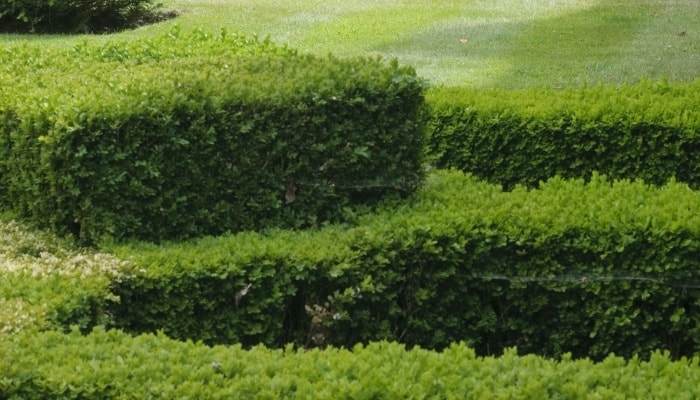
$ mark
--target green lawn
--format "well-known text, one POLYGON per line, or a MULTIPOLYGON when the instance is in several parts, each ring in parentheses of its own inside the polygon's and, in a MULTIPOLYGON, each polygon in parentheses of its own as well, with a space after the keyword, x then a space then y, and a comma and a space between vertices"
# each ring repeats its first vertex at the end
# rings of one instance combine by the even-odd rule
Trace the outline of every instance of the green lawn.
MULTIPOLYGON (((413 65, 433 83, 455 86, 494 87, 513 88, 535 86, 560 88, 566 86, 601 83, 615 84, 647 78, 683 81, 696 79, 700 70, 700 7, 697 0, 414 0, 305 0, 168 0, 165 7, 180 11, 180 17, 165 23, 111 36, 94 37, 89 40, 103 40, 114 36, 127 39, 159 34, 179 24, 183 29, 226 30, 271 37, 273 41, 315 53, 332 53, 343 56, 380 55, 413 65)), ((43 45, 67 45, 83 37, 42 36, 31 40, 40 40, 43 45)), ((0 35, 0 42, 24 40, 26 36, 0 35)))

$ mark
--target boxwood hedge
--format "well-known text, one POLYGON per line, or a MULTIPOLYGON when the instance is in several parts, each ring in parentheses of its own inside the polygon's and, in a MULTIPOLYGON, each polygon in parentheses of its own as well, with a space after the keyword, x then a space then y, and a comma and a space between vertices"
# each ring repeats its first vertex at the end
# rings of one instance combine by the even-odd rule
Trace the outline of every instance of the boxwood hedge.
POLYGON ((114 283, 113 292, 121 299, 107 307, 117 327, 133 333, 163 331, 171 337, 215 343, 280 346, 292 342, 301 347, 346 346, 378 340, 397 340, 409 345, 440 349, 463 340, 482 354, 493 354, 511 346, 544 355, 557 356, 569 351, 575 356, 602 359, 609 354, 647 356, 655 349, 669 349, 675 357, 694 354, 700 347, 698 336, 700 237, 700 196, 682 183, 672 183, 656 188, 639 181, 611 181, 599 175, 585 181, 553 179, 537 190, 515 189, 511 193, 457 172, 431 173, 427 186, 400 206, 394 204, 378 215, 358 217, 357 226, 332 225, 317 231, 249 233, 160 245, 137 244, 113 247, 108 250, 128 261, 139 271, 114 283))
POLYGON ((651 184, 661 185, 673 178, 686 183, 696 190, 700 188, 700 108, 700 80, 688 83, 676 83, 645 81, 620 87, 604 86, 591 86, 561 90, 540 89, 504 90, 479 90, 467 88, 437 88, 429 92, 428 101, 432 108, 429 126, 430 137, 427 149, 432 164, 439 168, 457 168, 509 189, 518 184, 533 187, 555 175, 567 178, 589 178, 594 171, 616 179, 642 179, 651 184))
POLYGON ((585 359, 573 359, 567 354, 557 361, 530 355, 518 355, 516 349, 508 349, 499 357, 478 357, 473 350, 462 344, 453 344, 441 353, 417 348, 409 350, 397 343, 380 342, 346 349, 295 351, 290 347, 274 350, 259 346, 247 351, 240 347, 206 346, 199 343, 174 341, 161 334, 132 336, 116 331, 97 330, 86 336, 76 334, 62 335, 51 332, 39 334, 20 334, 0 343, 0 397, 10 399, 113 399, 121 398, 166 399, 420 399, 480 398, 501 399, 552 399, 617 398, 692 399, 700 396, 700 361, 697 357, 672 361, 668 353, 654 352, 648 361, 610 356, 598 363, 585 359))
POLYGON ((28 220, 61 233, 71 232, 85 242, 95 242, 106 237, 118 239, 133 238, 154 241, 275 227, 303 227, 342 218, 344 207, 372 202, 390 192, 411 193, 422 180, 422 148, 424 141, 423 82, 411 68, 377 59, 341 59, 303 55, 263 40, 249 39, 223 31, 216 35, 198 31, 185 34, 173 29, 167 36, 130 42, 81 43, 70 49, 44 49, 25 43, 0 49, 0 198, 3 205, 24 215, 28 220))

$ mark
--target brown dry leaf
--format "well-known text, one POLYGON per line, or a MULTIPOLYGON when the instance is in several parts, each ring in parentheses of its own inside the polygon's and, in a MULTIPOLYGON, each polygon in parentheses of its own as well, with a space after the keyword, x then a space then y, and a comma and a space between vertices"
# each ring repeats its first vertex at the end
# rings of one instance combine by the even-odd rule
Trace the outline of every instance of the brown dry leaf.
POLYGON ((286 189, 285 196, 285 200, 287 204, 289 204, 295 201, 296 197, 296 193, 297 187, 294 182, 294 180, 290 181, 286 189))

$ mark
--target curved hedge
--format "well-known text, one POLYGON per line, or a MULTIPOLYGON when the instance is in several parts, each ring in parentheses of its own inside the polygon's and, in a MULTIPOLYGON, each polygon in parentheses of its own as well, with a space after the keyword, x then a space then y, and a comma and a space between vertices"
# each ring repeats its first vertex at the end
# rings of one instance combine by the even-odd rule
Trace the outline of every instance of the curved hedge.
POLYGON ((396 340, 407 344, 439 349, 464 340, 480 354, 492 354, 514 345, 525 351, 554 357, 570 351, 574 356, 601 359, 612 352, 626 357, 647 356, 655 349, 669 349, 675 357, 695 354, 700 348, 698 340, 700 241, 700 196, 683 184, 672 183, 656 189, 639 182, 611 182, 597 175, 588 182, 553 179, 534 192, 518 188, 510 192, 455 172, 434 172, 423 190, 395 210, 393 205, 377 216, 358 217, 357 227, 329 226, 318 231, 251 233, 156 246, 143 244, 114 247, 109 251, 130 262, 137 272, 114 282, 113 291, 121 300, 107 307, 117 326, 133 333, 163 331, 171 337, 217 343, 281 346, 292 341, 299 346, 346 346, 378 340, 396 340))
POLYGON ((700 81, 689 83, 644 82, 618 87, 586 87, 559 91, 543 89, 503 90, 480 90, 465 88, 447 88, 430 90, 427 99, 432 108, 429 126, 430 137, 427 151, 434 166, 440 168, 457 168, 511 190, 517 184, 533 187, 553 176, 568 178, 589 178, 594 171, 616 179, 642 179, 648 183, 662 185, 672 178, 687 183, 695 190, 700 187, 700 81))
POLYGON ((85 332, 100 323, 134 333, 162 331, 172 338, 231 344, 281 346, 291 342, 300 347, 351 346, 378 340, 402 341, 405 345, 441 349, 461 340, 485 356, 515 345, 524 352, 557 357, 565 353, 600 360, 612 353, 646 358, 656 349, 668 349, 673 357, 695 355, 700 348, 697 317, 700 307, 698 193, 677 182, 659 188, 625 181, 612 183, 596 176, 590 182, 551 180, 540 190, 503 192, 497 187, 456 172, 433 172, 424 188, 401 206, 390 202, 379 215, 354 216, 354 226, 334 225, 318 230, 236 234, 178 243, 115 245, 98 253, 70 249, 12 223, 0 226, 2 253, 0 288, 0 334, 51 329, 67 330, 73 324, 85 332))
POLYGON ((27 43, 0 50, 0 193, 4 207, 18 211, 29 220, 62 233, 71 232, 86 242, 109 238, 134 238, 156 241, 276 227, 303 227, 343 218, 345 207, 372 202, 390 192, 411 193, 422 180, 423 113, 423 84, 412 69, 376 59, 343 60, 302 55, 270 43, 222 33, 217 36, 199 32, 186 35, 174 31, 164 37, 130 42, 82 43, 69 50, 40 49, 27 43))
POLYGON ((322 351, 271 350, 260 346, 248 351, 235 347, 210 347, 190 342, 177 342, 160 335, 142 335, 135 337, 119 332, 98 330, 86 336, 77 334, 63 335, 50 332, 36 335, 22 334, 0 342, 0 397, 11 399, 110 399, 115 398, 186 399, 196 398, 219 399, 385 399, 468 398, 511 399, 565 398, 569 399, 606 398, 692 399, 700 397, 700 361, 697 357, 672 362, 668 353, 655 352, 648 361, 610 356, 597 364, 587 359, 573 360, 568 355, 557 361, 529 355, 520 357, 515 349, 508 349, 502 356, 481 358, 463 344, 454 344, 440 353, 417 348, 407 350, 400 344, 383 342, 346 349, 329 349, 322 351))

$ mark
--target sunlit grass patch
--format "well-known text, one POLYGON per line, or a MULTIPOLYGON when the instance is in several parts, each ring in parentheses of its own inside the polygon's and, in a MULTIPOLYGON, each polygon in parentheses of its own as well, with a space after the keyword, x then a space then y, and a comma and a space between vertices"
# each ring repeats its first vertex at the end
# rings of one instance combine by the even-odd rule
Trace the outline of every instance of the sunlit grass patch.
MULTIPOLYGON (((526 0, 418 1, 378 0, 279 1, 265 0, 168 0, 164 7, 177 10, 181 15, 173 20, 114 35, 92 37, 88 40, 102 41, 114 37, 132 39, 164 34, 178 24, 183 30, 200 29, 216 31, 222 28, 248 35, 269 36, 275 42, 309 52, 347 56, 379 55, 415 66, 419 74, 436 84, 501 88, 578 86, 584 83, 621 84, 645 79, 669 79, 677 82, 697 79, 700 68, 700 8, 695 0, 526 0)), ((84 36, 66 37, 30 37, 48 46, 66 46, 84 40, 84 36)), ((26 36, 0 35, 0 42, 23 40, 26 36)))
POLYGON ((567 5, 545 11, 532 10, 524 15, 507 11, 482 10, 481 14, 473 14, 473 9, 461 16, 436 22, 428 29, 416 29, 414 33, 379 48, 377 52, 411 62, 419 71, 434 82, 453 86, 514 87, 548 86, 557 88, 592 83, 618 84, 648 78, 654 79, 691 80, 696 78, 700 69, 700 52, 696 35, 690 39, 687 26, 692 26, 696 33, 700 27, 700 17, 687 2, 678 2, 675 8, 662 7, 654 2, 629 3, 617 2, 581 2, 578 7, 567 5), (661 19, 677 21, 679 33, 675 35, 661 27, 661 19), (665 9, 665 17, 656 9, 665 9), (675 39, 676 43, 663 43, 675 39), (687 16, 694 14, 697 19, 687 16))
POLYGON ((323 52, 343 53, 349 49, 355 50, 359 49, 369 52, 375 51, 382 46, 396 42, 417 29, 424 29, 430 27, 438 19, 450 16, 452 10, 437 8, 419 8, 415 7, 399 13, 392 9, 382 9, 346 14, 332 21, 315 27, 306 34, 301 42, 301 46, 323 52))

